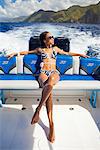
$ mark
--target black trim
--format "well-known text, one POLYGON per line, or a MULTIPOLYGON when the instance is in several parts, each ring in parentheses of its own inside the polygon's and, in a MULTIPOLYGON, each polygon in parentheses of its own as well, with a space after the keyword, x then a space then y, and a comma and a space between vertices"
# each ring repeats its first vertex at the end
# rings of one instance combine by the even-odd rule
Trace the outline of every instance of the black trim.
POLYGON ((15 63, 9 70, 8 73, 13 69, 17 66, 16 65, 15 63))
POLYGON ((67 70, 72 68, 74 66, 70 65, 64 72, 63 74, 60 72, 60 66, 59 68, 57 67, 56 67, 60 74, 62 75, 64 75, 67 70))

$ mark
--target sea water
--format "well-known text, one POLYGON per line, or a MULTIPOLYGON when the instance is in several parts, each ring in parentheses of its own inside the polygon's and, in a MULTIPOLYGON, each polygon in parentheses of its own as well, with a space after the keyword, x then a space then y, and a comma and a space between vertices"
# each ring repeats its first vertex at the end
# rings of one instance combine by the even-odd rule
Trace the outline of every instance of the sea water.
POLYGON ((51 32, 54 37, 60 36, 61 37, 65 37, 69 38, 70 42, 70 51, 78 53, 87 53, 88 51, 88 54, 94 57, 99 57, 100 59, 100 25, 90 24, 82 24, 64 23, 0 23, 0 51, 3 52, 3 51, 7 54, 13 52, 17 52, 30 49, 29 48, 29 40, 31 36, 39 36, 41 32, 46 31, 47 31, 51 32))

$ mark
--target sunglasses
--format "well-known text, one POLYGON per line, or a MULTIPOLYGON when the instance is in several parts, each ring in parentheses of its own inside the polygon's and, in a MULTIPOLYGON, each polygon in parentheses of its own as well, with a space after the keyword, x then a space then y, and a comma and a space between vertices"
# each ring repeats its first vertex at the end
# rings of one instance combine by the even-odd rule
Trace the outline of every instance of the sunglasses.
POLYGON ((52 39, 53 38, 54 40, 54 36, 49 36, 48 39, 52 39))

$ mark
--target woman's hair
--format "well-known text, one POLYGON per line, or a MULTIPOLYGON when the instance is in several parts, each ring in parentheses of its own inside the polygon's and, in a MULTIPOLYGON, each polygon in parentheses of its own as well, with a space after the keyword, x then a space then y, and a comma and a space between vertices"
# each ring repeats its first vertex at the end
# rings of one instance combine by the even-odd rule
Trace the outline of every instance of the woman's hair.
POLYGON ((46 40, 46 35, 50 32, 46 31, 44 33, 43 31, 40 35, 40 39, 41 47, 43 48, 47 47, 46 46, 44 42, 45 38, 46 40))

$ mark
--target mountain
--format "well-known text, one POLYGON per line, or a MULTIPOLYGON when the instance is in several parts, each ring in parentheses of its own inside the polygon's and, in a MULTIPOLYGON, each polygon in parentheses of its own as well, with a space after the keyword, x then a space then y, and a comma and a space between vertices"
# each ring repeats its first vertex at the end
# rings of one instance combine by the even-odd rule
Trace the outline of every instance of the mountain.
POLYGON ((53 23, 52 17, 53 19, 53 17, 56 12, 52 11, 45 11, 41 9, 42 10, 38 10, 40 11, 34 13, 28 17, 25 21, 32 22, 51 22, 52 21, 53 23))
POLYGON ((28 17, 24 16, 20 16, 22 17, 10 18, 0 18, 0 22, 22 22, 28 17))
POLYGON ((19 17, 18 17, 11 19, 11 22, 22 22, 28 17, 26 16, 21 16, 19 17))
POLYGON ((99 24, 100 22, 100 1, 99 3, 95 5, 91 5, 89 6, 83 7, 76 5, 69 8, 68 9, 55 12, 53 11, 48 11, 40 10, 34 13, 24 20, 26 22, 70 22, 68 23, 72 22, 87 23, 96 24, 94 23, 99 24))

